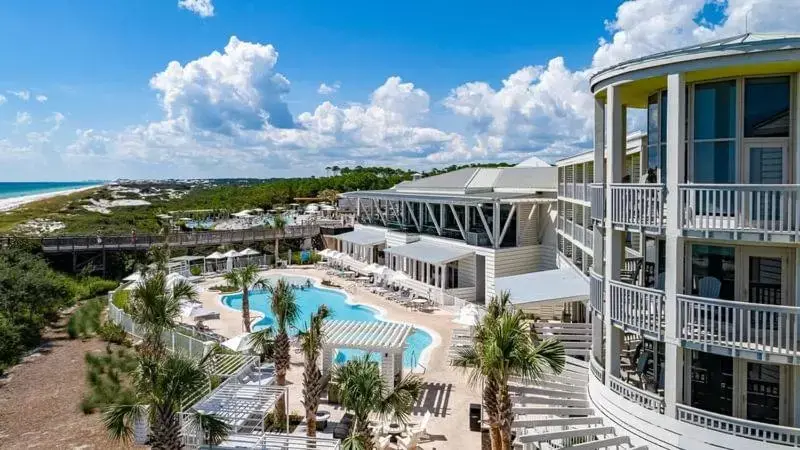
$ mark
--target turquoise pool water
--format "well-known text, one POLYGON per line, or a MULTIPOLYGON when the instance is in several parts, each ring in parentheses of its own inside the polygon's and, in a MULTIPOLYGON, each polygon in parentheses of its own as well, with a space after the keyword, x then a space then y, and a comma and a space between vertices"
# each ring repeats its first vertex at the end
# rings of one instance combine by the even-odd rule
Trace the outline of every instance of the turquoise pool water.
MULTIPOLYGON (((376 310, 365 306, 346 303, 346 295, 339 291, 314 287, 301 290, 296 288, 295 293, 301 312, 299 320, 293 325, 298 329, 305 329, 311 314, 315 312, 321 304, 325 304, 332 312, 331 318, 341 320, 370 321, 378 321, 376 310)), ((407 347, 403 355, 404 367, 411 368, 416 366, 422 351, 432 343, 433 339, 427 332, 416 329, 407 340, 407 347)), ((256 291, 250 294, 250 308, 264 314, 263 318, 253 325, 256 330, 274 324, 274 318, 269 306, 269 293, 256 291)), ((240 311, 242 299, 241 294, 233 294, 222 297, 223 304, 240 311)), ((364 353, 359 350, 341 349, 335 358, 339 362, 364 353)), ((303 277, 284 277, 291 283, 297 285, 305 285, 307 278, 303 277)))

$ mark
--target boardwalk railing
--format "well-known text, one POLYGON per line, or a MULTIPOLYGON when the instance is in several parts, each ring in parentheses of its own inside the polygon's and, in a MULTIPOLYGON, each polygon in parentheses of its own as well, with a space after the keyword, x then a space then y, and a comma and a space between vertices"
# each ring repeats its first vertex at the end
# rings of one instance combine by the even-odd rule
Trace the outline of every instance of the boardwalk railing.
POLYGON ((703 410, 686 405, 677 405, 678 420, 703 428, 767 443, 778 444, 793 447, 800 447, 800 428, 781 426, 752 421, 723 415, 703 410))
POLYGON ((664 292, 659 290, 637 286, 614 280, 609 280, 610 288, 610 319, 625 326, 649 334, 657 339, 661 338, 663 334, 664 292))
POLYGON ((274 229, 268 228, 240 230, 172 233, 166 236, 150 234, 140 235, 132 235, 92 236, 82 235, 51 237, 41 238, 41 243, 45 252, 52 252, 84 250, 146 249, 154 245, 166 242, 171 246, 182 247, 188 247, 202 245, 216 245, 268 241, 276 239, 309 238, 319 234, 319 225, 298 225, 296 226, 287 226, 283 229, 274 229))
POLYGON ((800 307, 757 304, 684 295, 677 295, 680 338, 701 344, 727 348, 732 350, 757 351, 786 356, 791 358, 800 356, 799 334, 800 322, 800 307))
POLYGON ((598 361, 591 355, 590 362, 590 370, 594 377, 602 383, 606 382, 605 381, 605 370, 602 364, 598 361))
POLYGON ((654 228, 662 228, 664 220, 664 185, 619 183, 610 185, 612 200, 610 207, 611 221, 616 224, 654 228))
POLYGON ((683 229, 698 231, 754 231, 778 234, 789 234, 797 236, 800 232, 800 184, 775 184, 769 185, 747 184, 684 184, 679 186, 680 225, 683 229))

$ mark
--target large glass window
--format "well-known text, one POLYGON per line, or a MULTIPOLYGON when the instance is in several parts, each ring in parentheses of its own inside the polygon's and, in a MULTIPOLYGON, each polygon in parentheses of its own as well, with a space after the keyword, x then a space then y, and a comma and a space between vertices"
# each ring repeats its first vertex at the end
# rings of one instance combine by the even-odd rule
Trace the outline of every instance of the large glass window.
POLYGON ((744 137, 788 137, 790 126, 790 84, 789 77, 750 78, 745 81, 744 116, 744 137))
POLYGON ((736 149, 735 145, 736 127, 736 84, 734 80, 701 84, 695 86, 694 105, 694 181, 698 183, 736 183, 736 149))
POLYGON ((667 135, 666 128, 667 106, 667 91, 660 91, 662 92, 651 95, 648 99, 647 120, 648 118, 647 141, 648 153, 647 168, 647 172, 645 176, 645 181, 649 183, 661 182, 665 182, 666 174, 666 143, 667 135))
POLYGON ((702 84, 698 84, 695 88, 694 140, 700 140, 735 139, 736 99, 736 84, 734 80, 725 81, 702 84))
POLYGON ((697 351, 691 351, 691 389, 691 406, 705 410, 729 416, 733 415, 733 358, 697 351))

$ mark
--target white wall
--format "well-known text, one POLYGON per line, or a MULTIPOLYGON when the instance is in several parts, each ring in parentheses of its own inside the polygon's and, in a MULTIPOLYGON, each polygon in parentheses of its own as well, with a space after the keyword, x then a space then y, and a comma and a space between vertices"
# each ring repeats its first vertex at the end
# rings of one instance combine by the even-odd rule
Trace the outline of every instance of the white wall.
POLYGON ((539 245, 539 210, 543 207, 539 205, 529 204, 518 204, 516 209, 517 219, 517 242, 519 246, 539 245))
POLYGON ((420 239, 419 235, 415 234, 411 234, 402 232, 392 231, 386 230, 386 247, 392 247, 399 246, 418 241, 420 239))

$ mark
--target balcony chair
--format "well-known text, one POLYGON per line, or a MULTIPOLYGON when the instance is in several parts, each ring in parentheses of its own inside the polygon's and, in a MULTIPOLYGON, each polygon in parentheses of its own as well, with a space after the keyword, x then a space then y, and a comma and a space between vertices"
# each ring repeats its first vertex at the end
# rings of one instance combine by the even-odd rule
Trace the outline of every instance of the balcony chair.
POLYGON ((666 289, 665 288, 665 272, 660 272, 662 273, 659 273, 656 279, 655 285, 655 289, 662 290, 666 289))
POLYGON ((698 295, 702 297, 712 298, 716 299, 719 298, 721 287, 721 281, 714 277, 709 276, 701 278, 698 282, 698 295))
POLYGON ((642 268, 643 262, 643 258, 629 258, 624 261, 623 269, 620 270, 620 281, 629 284, 636 285, 642 268))

